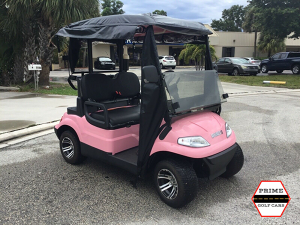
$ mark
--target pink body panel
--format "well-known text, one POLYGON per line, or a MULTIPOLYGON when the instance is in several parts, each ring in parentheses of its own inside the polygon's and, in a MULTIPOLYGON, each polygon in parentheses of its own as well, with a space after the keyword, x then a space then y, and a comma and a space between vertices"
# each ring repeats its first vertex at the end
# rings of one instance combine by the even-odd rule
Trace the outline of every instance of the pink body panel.
MULTIPOLYGON (((165 138, 163 141, 157 138, 152 149, 151 154, 163 151, 177 154, 192 158, 202 158, 216 154, 232 146, 237 140, 233 131, 229 138, 226 137, 225 122, 221 117, 214 113, 210 112, 198 112, 200 113, 189 114, 172 119, 172 129, 165 138), (201 148, 196 148, 184 146, 177 144, 178 137, 189 137, 191 136, 201 136, 207 140, 210 144, 210 146, 201 148), (222 130, 223 134, 214 138, 210 135, 222 130)), ((75 115, 69 115, 65 113, 60 123, 54 128, 59 129, 60 126, 66 125, 72 127, 76 132, 80 141, 88 145, 106 152, 109 152, 113 154, 138 146, 139 138, 139 125, 134 125, 128 128, 123 128, 112 130, 105 130, 94 126, 88 123, 84 117, 79 117, 75 115)))
POLYGON ((234 132, 232 132, 231 136, 227 139, 225 128, 225 121, 221 117, 214 113, 210 112, 198 112, 200 113, 190 114, 176 118, 172 123, 172 129, 165 138, 163 141, 157 138, 151 151, 151 155, 157 152, 164 151, 170 152, 192 158, 202 158, 210 156, 218 153, 230 147, 235 144, 236 138, 234 132), (211 144, 207 147, 197 148, 180 145, 177 142, 178 138, 183 137, 190 137, 193 136, 201 136, 211 144), (223 134, 214 138, 210 135, 222 130, 223 134))
POLYGON ((65 113, 60 123, 54 127, 57 129, 62 126, 65 125, 72 127, 76 132, 80 141, 81 142, 93 147, 101 150, 107 152, 112 153, 113 155, 124 150, 138 146, 139 138, 139 125, 134 125, 128 128, 123 128, 112 130, 107 130, 99 128, 88 123, 84 115, 83 117, 79 117, 75 115, 69 115, 65 113))

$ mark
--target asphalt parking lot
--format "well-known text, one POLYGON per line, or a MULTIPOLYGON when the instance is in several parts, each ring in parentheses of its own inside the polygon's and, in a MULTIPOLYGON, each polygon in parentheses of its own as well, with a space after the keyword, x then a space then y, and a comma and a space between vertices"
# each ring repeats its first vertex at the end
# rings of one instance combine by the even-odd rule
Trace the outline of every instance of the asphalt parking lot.
POLYGON ((300 92, 287 92, 283 93, 246 95, 231 97, 223 106, 222 117, 231 125, 237 136, 237 141, 242 147, 245 157, 245 163, 243 169, 235 177, 228 179, 220 178, 210 181, 200 178, 198 195, 195 200, 183 208, 177 209, 170 208, 161 201, 156 193, 150 176, 146 180, 138 182, 138 189, 133 188, 130 182, 134 177, 124 171, 88 158, 83 164, 76 166, 66 164, 60 154, 58 142, 54 134, 47 135, 4 148, 0 149, 0 224, 171 224, 300 224, 300 195, 299 191, 300 173, 300 131, 299 126, 300 92), (281 180, 292 199, 281 218, 261 218, 253 204, 251 198, 261 180, 281 180))

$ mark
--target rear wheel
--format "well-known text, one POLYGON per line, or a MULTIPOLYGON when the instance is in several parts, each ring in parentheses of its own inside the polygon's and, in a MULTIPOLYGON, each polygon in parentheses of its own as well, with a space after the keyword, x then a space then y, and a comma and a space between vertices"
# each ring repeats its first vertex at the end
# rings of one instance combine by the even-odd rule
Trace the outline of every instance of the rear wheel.
POLYGON ((293 74, 299 74, 300 72, 300 67, 297 63, 296 65, 293 65, 292 70, 293 74))
POLYGON ((235 153, 232 159, 229 163, 226 168, 226 172, 221 175, 221 177, 228 178, 233 176, 239 172, 243 166, 244 162, 244 156, 241 148, 238 145, 238 148, 235 153))
POLYGON ((266 65, 262 65, 261 68, 261 72, 264 73, 268 73, 268 69, 266 65))
POLYGON ((80 144, 78 139, 76 135, 72 134, 74 133, 70 131, 64 131, 60 137, 60 145, 61 153, 66 162, 70 163, 71 164, 78 164, 82 162, 84 158, 81 154, 80 144))
POLYGON ((277 73, 282 73, 284 71, 282 70, 276 70, 277 73))
POLYGON ((164 69, 164 67, 162 63, 160 65, 161 69, 164 69))
POLYGON ((191 164, 187 162, 183 161, 171 160, 163 160, 158 163, 155 167, 154 172, 154 182, 158 193, 163 202, 170 206, 174 208, 178 208, 183 206, 190 202, 194 199, 197 194, 198 186, 198 180, 195 172, 191 164))
POLYGON ((232 75, 237 76, 239 75, 239 71, 236 67, 235 69, 233 69, 232 75))
POLYGON ((175 69, 175 65, 174 67, 171 68, 174 69, 175 69))

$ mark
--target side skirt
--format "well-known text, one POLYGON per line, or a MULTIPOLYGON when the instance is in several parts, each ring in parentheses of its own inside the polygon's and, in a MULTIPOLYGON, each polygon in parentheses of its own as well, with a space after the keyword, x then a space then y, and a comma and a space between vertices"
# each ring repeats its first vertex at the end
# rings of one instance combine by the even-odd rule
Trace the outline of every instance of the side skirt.
POLYGON ((138 154, 137 156, 138 147, 132 148, 113 155, 110 153, 105 152, 99 149, 93 147, 81 142, 80 144, 81 146, 81 154, 84 156, 99 160, 105 162, 106 162, 114 166, 118 167, 127 171, 135 175, 137 175, 137 164, 138 154))

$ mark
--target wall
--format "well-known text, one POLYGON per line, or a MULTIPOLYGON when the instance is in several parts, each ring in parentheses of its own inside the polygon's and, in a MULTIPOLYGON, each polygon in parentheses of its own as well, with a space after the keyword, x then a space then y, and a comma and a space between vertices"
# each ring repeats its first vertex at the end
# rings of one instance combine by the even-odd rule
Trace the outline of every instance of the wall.
POLYGON ((93 52, 92 56, 93 54, 92 58, 93 56, 93 61, 96 61, 96 58, 101 56, 110 57, 110 44, 104 43, 100 43, 96 45, 93 45, 92 54, 93 52))
POLYGON ((167 45, 157 45, 158 55, 160 56, 164 56, 169 55, 169 46, 167 45))

